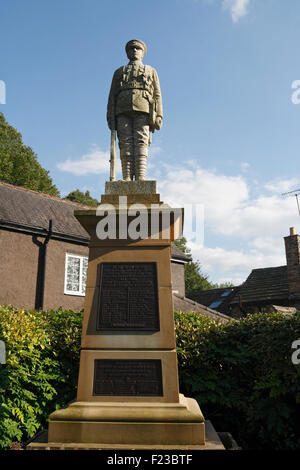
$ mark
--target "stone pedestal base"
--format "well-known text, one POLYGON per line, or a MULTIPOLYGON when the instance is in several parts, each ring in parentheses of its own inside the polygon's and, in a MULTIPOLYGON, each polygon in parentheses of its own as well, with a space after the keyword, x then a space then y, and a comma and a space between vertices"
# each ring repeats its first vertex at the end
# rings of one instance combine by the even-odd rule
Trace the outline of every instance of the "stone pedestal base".
POLYGON ((125 450, 133 450, 137 451, 142 450, 158 450, 167 451, 187 450, 191 451, 196 450, 226 450, 219 436, 210 421, 205 421, 205 444, 195 444, 197 445, 190 444, 177 446, 179 445, 166 444, 164 445, 160 444, 121 444, 107 443, 109 444, 101 443, 100 444, 92 443, 48 442, 48 432, 46 431, 39 433, 37 437, 33 439, 31 443, 26 446, 26 450, 100 450, 116 450, 120 451, 125 450))
POLYGON ((138 403, 94 402, 74 402, 68 408, 56 411, 50 415, 48 443, 89 443, 101 445, 110 445, 114 448, 126 445, 130 447, 136 446, 160 445, 165 446, 170 445, 178 447, 189 445, 205 445, 205 433, 204 418, 196 401, 181 395, 179 403, 162 403, 142 402, 138 403))

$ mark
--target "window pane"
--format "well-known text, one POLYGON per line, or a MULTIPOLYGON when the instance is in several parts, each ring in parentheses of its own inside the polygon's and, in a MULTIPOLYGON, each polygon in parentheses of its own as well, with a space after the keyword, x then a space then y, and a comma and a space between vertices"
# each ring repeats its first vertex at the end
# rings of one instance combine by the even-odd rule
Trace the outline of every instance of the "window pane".
POLYGON ((219 301, 215 301, 209 305, 209 308, 213 308, 212 309, 216 308, 220 306, 222 302, 222 300, 217 300, 219 301))
POLYGON ((67 289, 68 291, 79 292, 80 278, 80 258, 72 257, 73 256, 68 256, 67 261, 68 259, 67 270, 67 289))
POLYGON ((83 258, 82 261, 82 289, 81 293, 84 294, 85 294, 86 286, 87 273, 88 263, 88 258, 83 258))
POLYGON ((221 297, 225 297, 229 295, 233 290, 234 289, 232 289, 224 291, 221 295, 221 297))

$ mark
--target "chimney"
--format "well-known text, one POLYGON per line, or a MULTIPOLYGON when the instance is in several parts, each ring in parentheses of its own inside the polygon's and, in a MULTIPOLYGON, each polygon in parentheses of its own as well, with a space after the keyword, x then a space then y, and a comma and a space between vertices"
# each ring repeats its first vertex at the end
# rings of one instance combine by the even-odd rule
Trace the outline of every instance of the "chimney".
POLYGON ((290 298, 296 300, 300 300, 300 237, 297 233, 296 235, 294 227, 290 227, 290 236, 284 237, 287 263, 288 280, 289 292, 290 298))

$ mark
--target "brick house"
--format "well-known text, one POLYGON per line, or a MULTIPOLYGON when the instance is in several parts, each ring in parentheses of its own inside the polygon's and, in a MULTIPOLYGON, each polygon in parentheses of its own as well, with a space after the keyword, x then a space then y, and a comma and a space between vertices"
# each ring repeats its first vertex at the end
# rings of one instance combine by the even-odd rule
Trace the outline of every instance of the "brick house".
MULTIPOLYGON (((0 305, 4 303, 12 305, 16 307, 30 309, 54 309, 61 307, 65 309, 82 310, 84 305, 86 273, 87 272, 89 236, 74 216, 74 210, 89 207, 69 201, 5 183, 0 183, 0 274, 1 278, 0 293, 0 305)), ((190 307, 191 311, 206 312, 213 317, 215 313, 185 298, 184 266, 189 260, 179 248, 172 244, 171 272, 174 301, 174 309, 179 302, 182 307, 190 307)))

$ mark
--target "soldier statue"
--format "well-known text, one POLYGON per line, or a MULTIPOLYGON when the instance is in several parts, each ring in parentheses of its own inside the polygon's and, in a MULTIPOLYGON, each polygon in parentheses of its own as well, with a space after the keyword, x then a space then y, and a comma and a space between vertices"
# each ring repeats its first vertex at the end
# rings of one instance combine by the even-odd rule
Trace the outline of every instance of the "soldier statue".
POLYGON ((117 69, 113 76, 107 107, 107 121, 113 136, 117 132, 122 168, 123 180, 128 181, 145 179, 148 151, 153 131, 161 129, 162 123, 162 104, 160 86, 157 72, 152 66, 142 64, 142 60, 146 53, 146 44, 140 40, 132 40, 127 43, 125 48, 129 63, 117 69))

